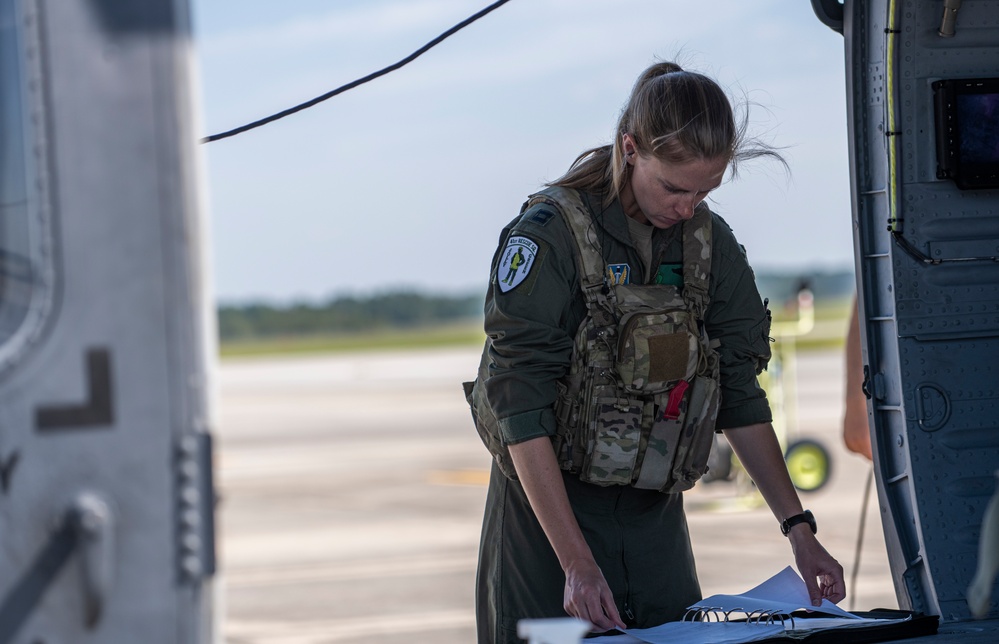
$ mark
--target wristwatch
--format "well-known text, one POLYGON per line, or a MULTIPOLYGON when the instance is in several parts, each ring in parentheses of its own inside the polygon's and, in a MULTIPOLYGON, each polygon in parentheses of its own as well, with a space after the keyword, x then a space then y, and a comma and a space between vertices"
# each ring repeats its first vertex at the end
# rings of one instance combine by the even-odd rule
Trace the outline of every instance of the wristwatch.
POLYGON ((811 529, 813 534, 817 533, 817 527, 815 519, 810 510, 805 510, 803 513, 790 517, 781 522, 781 530, 784 536, 788 536, 791 528, 800 523, 807 523, 811 529))

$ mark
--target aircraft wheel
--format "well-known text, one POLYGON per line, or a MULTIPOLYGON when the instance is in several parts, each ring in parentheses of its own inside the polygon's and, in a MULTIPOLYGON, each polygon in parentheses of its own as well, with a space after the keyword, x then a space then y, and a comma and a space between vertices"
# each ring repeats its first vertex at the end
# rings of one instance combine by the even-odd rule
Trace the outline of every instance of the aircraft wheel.
POLYGON ((831 460, 828 452, 821 443, 808 439, 800 439, 790 444, 786 450, 784 457, 791 480, 796 489, 805 492, 814 492, 823 487, 829 480, 831 473, 831 460))

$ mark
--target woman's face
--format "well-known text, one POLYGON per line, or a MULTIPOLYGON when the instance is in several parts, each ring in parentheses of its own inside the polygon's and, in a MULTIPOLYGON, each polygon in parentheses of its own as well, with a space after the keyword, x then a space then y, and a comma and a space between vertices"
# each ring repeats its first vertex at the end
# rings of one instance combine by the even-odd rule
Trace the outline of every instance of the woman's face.
POLYGON ((728 158, 698 159, 682 163, 670 163, 651 156, 638 154, 630 135, 624 134, 624 150, 630 169, 628 181, 622 193, 621 198, 626 214, 640 222, 664 229, 691 218, 695 208, 709 193, 720 185, 728 165, 728 158))

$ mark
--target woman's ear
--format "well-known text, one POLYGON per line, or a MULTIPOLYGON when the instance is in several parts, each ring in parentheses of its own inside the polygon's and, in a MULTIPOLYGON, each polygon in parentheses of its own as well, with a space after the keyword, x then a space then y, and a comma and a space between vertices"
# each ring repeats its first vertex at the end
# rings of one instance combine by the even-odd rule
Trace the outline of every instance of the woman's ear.
POLYGON ((622 150, 627 161, 636 153, 636 148, 635 143, 631 135, 625 132, 622 136, 622 150))

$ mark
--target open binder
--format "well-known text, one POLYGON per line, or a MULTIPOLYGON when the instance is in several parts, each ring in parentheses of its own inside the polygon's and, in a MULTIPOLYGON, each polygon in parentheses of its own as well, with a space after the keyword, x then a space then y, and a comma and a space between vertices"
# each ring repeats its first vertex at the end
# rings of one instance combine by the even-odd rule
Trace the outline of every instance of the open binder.
POLYGON ((850 613, 825 600, 819 608, 811 606, 804 582, 792 568, 788 567, 762 584, 739 595, 713 595, 690 607, 682 620, 646 629, 628 629, 624 634, 594 638, 585 641, 604 644, 736 644, 744 642, 806 642, 810 644, 841 643, 861 644, 916 637, 937 633, 938 617, 887 609, 850 613))

